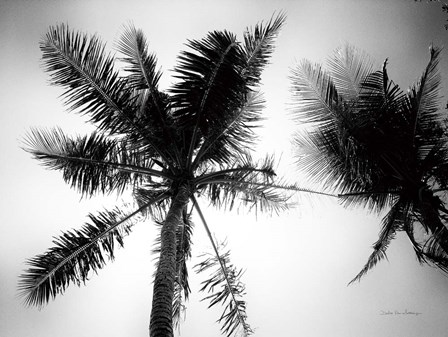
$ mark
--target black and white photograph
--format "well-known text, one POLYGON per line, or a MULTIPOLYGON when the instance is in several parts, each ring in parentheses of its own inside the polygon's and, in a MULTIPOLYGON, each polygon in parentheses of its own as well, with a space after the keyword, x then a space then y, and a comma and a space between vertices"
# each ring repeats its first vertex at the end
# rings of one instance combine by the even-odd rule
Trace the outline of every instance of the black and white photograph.
POLYGON ((295 337, 443 337, 448 335, 448 4, 446 0, 126 0, 0 0, 0 155, 0 337, 210 337, 214 336, 295 337))

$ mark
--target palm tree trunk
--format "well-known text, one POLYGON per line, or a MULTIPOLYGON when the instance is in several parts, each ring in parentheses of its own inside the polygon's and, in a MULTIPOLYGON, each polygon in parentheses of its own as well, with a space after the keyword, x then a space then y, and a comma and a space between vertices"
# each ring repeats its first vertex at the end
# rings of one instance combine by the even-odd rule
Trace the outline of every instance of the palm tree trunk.
POLYGON ((150 321, 150 337, 173 337, 173 332, 172 307, 176 269, 176 229, 182 221, 182 213, 189 200, 189 189, 185 186, 181 186, 176 194, 173 198, 168 213, 161 230, 161 248, 159 262, 154 282, 152 307, 150 321))

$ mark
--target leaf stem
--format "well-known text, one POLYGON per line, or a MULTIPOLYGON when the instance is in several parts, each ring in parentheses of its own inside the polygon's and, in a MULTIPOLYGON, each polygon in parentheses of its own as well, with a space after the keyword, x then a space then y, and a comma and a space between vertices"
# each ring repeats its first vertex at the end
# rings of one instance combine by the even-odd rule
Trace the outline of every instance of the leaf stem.
MULTIPOLYGON (((191 195, 191 199, 200 217, 206 231, 209 239, 212 245, 218 261, 219 261, 220 266, 226 281, 227 286, 232 297, 232 301, 234 302, 236 308, 238 308, 238 303, 233 293, 231 283, 228 277, 227 273, 227 269, 220 257, 218 249, 214 241, 211 233, 204 216, 194 195, 191 195)), ((241 314, 239 308, 237 310, 239 321, 244 327, 244 318, 241 314)))

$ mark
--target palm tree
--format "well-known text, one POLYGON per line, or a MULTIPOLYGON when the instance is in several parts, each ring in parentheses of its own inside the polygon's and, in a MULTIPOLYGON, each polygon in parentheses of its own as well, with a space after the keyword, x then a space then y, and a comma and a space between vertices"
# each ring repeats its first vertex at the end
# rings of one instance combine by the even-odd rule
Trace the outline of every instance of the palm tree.
MULTIPOLYGON (((115 57, 105 52, 105 46, 98 37, 72 31, 66 24, 50 28, 40 45, 46 72, 51 74, 52 84, 64 87, 65 102, 70 109, 88 117, 98 131, 86 136, 69 137, 59 129, 31 131, 25 141, 25 149, 48 168, 61 171, 65 182, 85 196, 131 190, 138 206, 129 213, 118 207, 89 216, 90 222, 80 229, 63 233, 48 251, 29 260, 30 267, 21 277, 19 288, 27 304, 41 306, 65 290, 70 283, 80 284, 114 257, 114 247, 123 245, 123 237, 131 231, 134 223, 150 214, 160 225, 160 255, 155 276, 149 336, 173 336, 173 316, 179 315, 183 300, 189 295, 188 276, 185 261, 189 258, 192 231, 190 202, 199 213, 211 238, 210 233, 196 198, 207 197, 213 205, 232 207, 236 198, 263 210, 280 210, 287 206, 286 197, 276 192, 274 174, 272 157, 255 162, 249 153, 254 139, 253 128, 260 122, 263 99, 258 90, 262 70, 266 66, 273 51, 273 43, 286 17, 281 13, 267 22, 246 30, 242 44, 228 31, 212 31, 204 39, 188 41, 189 51, 182 52, 175 70, 177 81, 168 92, 160 91, 158 85, 162 73, 157 68, 156 57, 150 53, 143 33, 132 26, 126 27, 116 47, 124 56, 119 60, 124 66, 124 73, 114 70, 115 57)), ((234 267, 226 263, 229 254, 220 252, 212 239, 227 291, 232 293, 233 303, 228 304, 223 331, 229 334, 239 326, 249 335, 250 329, 245 320, 245 303, 238 298, 242 289, 231 285, 240 282, 234 267)))
POLYGON ((382 220, 382 226, 378 241, 373 245, 373 251, 364 267, 350 283, 358 280, 386 256, 387 247, 398 231, 404 231, 410 240, 419 261, 434 264, 443 271, 448 272, 448 234, 447 227, 448 213, 442 193, 448 189, 448 134, 446 121, 438 93, 440 77, 437 71, 440 49, 431 47, 429 62, 417 83, 405 93, 387 77, 387 59, 380 70, 374 72, 372 63, 366 54, 350 46, 336 49, 334 56, 328 62, 328 71, 305 60, 294 69, 292 75, 293 91, 297 99, 295 114, 299 120, 316 125, 307 135, 296 135, 296 145, 301 149, 299 162, 315 181, 323 182, 324 187, 338 190, 345 206, 359 204, 378 211, 391 207, 382 220), (423 227, 424 236, 416 234, 421 232, 423 227))

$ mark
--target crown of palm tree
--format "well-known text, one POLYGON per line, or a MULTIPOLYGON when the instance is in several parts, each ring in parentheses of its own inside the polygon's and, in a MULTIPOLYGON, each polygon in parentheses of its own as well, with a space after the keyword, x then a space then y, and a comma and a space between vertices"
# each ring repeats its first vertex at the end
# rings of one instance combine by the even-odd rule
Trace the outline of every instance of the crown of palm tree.
MULTIPOLYGON (((98 128, 92 135, 69 137, 59 129, 45 130, 32 129, 25 141, 25 149, 48 168, 61 171, 65 181, 85 196, 122 191, 131 188, 138 205, 137 209, 128 213, 120 208, 89 215, 90 221, 80 229, 67 232, 54 241, 55 247, 29 260, 30 268, 21 276, 20 289, 28 305, 41 305, 63 292, 70 283, 80 284, 114 257, 114 246, 123 245, 123 238, 142 214, 151 214, 161 224, 160 255, 155 281, 151 326, 151 336, 172 336, 172 316, 178 317, 183 306, 181 301, 189 295, 188 275, 185 262, 190 256, 192 225, 187 208, 189 200, 202 215, 196 197, 205 196, 215 205, 232 207, 236 199, 261 209, 278 210, 287 207, 287 198, 277 192, 278 188, 296 188, 274 182, 273 159, 254 161, 250 154, 250 146, 254 139, 253 128, 260 122, 263 99, 258 90, 261 74, 273 51, 273 43, 285 19, 281 13, 265 24, 259 24, 245 32, 244 40, 241 44, 232 33, 214 30, 201 40, 188 41, 189 50, 181 53, 175 71, 177 82, 166 92, 159 91, 161 72, 142 32, 131 25, 126 28, 116 47, 123 56, 120 60, 124 65, 124 74, 114 69, 116 59, 105 51, 105 46, 97 37, 75 32, 65 25, 51 27, 40 45, 46 72, 50 72, 52 84, 65 88, 63 96, 69 109, 86 116, 98 128), (169 318, 159 315, 167 297, 169 318), (158 293, 165 286, 171 289, 171 294, 158 293)), ((219 253, 212 239, 225 291, 232 291, 232 297, 217 295, 212 303, 229 301, 223 320, 223 332, 230 334, 240 326, 247 335, 252 331, 246 321, 245 302, 237 298, 245 288, 237 286, 239 279, 235 270, 227 261, 228 255, 219 253)), ((200 270, 209 268, 213 263, 209 261, 200 270)), ((208 231, 205 219, 201 217, 208 231)))
POLYGON ((315 128, 306 135, 298 134, 294 141, 300 149, 301 163, 311 178, 323 183, 325 187, 337 189, 345 205, 360 204, 377 211, 390 207, 388 214, 383 218, 380 236, 366 265, 352 281, 358 280, 379 261, 386 257, 386 250, 397 231, 406 231, 420 262, 434 263, 444 271, 448 271, 448 235, 446 227, 447 214, 440 193, 447 188, 447 164, 448 155, 446 118, 441 111, 438 90, 440 82, 437 66, 440 49, 431 47, 429 63, 419 80, 405 93, 387 77, 387 59, 380 70, 375 72, 367 55, 350 46, 336 49, 334 57, 329 60, 328 71, 305 60, 294 69, 292 76, 293 90, 297 97, 297 118, 303 122, 315 124, 315 128), (429 239, 423 241, 414 236, 415 227, 422 225, 429 235, 429 239))

